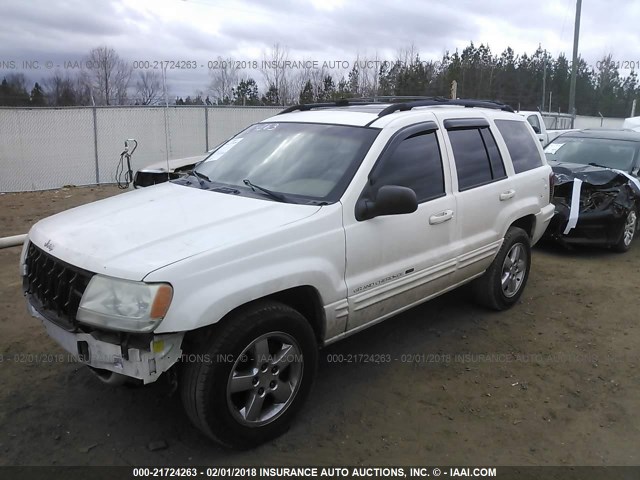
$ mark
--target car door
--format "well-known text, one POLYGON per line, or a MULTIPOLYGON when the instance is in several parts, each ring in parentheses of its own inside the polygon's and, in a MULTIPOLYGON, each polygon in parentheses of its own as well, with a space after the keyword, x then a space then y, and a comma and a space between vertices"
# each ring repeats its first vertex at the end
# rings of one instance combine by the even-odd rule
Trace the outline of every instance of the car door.
POLYGON ((508 203, 513 201, 517 193, 512 185, 512 181, 507 175, 503 160, 487 120, 482 118, 445 119, 444 124, 447 133, 448 147, 452 153, 454 170, 453 177, 458 216, 459 235, 462 240, 462 252, 458 259, 458 270, 456 274, 456 281, 462 281, 482 272, 488 267, 501 245, 504 226, 508 219, 506 217, 510 210, 506 208, 508 203))
POLYGON ((418 204, 417 210, 411 214, 380 216, 361 221, 345 214, 347 262, 345 278, 348 290, 349 317, 347 329, 351 330, 384 318, 420 302, 447 287, 456 267, 456 225, 457 221, 455 199, 451 191, 449 170, 444 168, 441 152, 442 136, 435 122, 431 121, 403 129, 391 138, 370 173, 367 184, 360 198, 376 198, 377 191, 384 185, 397 185, 411 188, 415 191, 418 204))

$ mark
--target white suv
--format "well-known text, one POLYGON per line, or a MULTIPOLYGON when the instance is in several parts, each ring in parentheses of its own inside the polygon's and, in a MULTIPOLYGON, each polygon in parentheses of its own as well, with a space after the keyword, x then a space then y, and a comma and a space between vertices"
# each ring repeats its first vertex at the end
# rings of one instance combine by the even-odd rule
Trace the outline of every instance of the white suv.
POLYGON ((50 336, 92 368, 105 381, 115 383, 126 378, 149 384, 166 372, 178 381, 186 412, 197 427, 223 445, 244 448, 266 441, 284 432, 308 395, 316 370, 319 347, 332 343, 472 280, 475 294, 482 304, 501 310, 516 304, 526 284, 531 260, 530 248, 542 235, 555 211, 550 201, 552 172, 530 125, 507 106, 494 102, 432 99, 393 104, 343 102, 293 107, 246 129, 219 147, 184 178, 81 206, 40 221, 31 229, 20 261, 30 313, 41 319, 50 336))

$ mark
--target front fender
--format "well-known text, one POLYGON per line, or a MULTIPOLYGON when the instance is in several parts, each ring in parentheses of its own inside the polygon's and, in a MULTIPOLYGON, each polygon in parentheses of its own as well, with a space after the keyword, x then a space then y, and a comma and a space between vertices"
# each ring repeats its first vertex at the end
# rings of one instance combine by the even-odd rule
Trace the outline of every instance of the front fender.
POLYGON ((310 286, 316 289, 324 306, 345 298, 347 293, 344 280, 345 260, 345 239, 341 219, 340 204, 322 208, 323 212, 269 234, 258 237, 239 245, 195 256, 165 267, 151 273, 144 280, 150 282, 170 282, 174 290, 173 300, 166 317, 156 329, 156 333, 188 331, 216 323, 231 311, 251 301, 288 289, 301 286, 310 286))
POLYGON ((325 305, 337 300, 337 292, 342 291, 342 296, 346 298, 346 289, 342 280, 337 271, 327 262, 317 258, 304 258, 286 263, 268 266, 226 278, 222 277, 216 281, 204 283, 194 289, 181 284, 174 285, 174 300, 166 317, 156 330, 156 333, 184 331, 189 331, 216 323, 233 310, 249 302, 292 288, 302 286, 313 286, 320 296, 321 305, 325 305), (301 268, 301 262, 305 262, 304 269, 301 268))

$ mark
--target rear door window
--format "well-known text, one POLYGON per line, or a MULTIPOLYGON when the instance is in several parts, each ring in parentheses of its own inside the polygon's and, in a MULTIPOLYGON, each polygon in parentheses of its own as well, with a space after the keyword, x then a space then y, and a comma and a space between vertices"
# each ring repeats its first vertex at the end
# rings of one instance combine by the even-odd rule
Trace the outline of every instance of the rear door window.
POLYGON ((457 173, 459 191, 463 191, 489 183, 506 177, 505 169, 497 146, 489 128, 464 128, 447 131, 452 146, 457 173))
POLYGON ((524 122, 511 120, 496 120, 495 123, 505 142, 513 163, 514 171, 519 173, 533 169, 542 166, 542 159, 536 144, 536 140, 531 134, 524 122))

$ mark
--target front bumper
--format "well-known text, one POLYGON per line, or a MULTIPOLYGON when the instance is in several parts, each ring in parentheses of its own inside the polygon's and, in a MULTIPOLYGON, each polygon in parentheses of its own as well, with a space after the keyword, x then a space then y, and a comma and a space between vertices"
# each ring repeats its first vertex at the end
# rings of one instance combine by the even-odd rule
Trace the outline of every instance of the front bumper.
POLYGON ((90 333, 67 331, 46 318, 34 308, 31 303, 27 302, 28 310, 31 315, 41 320, 50 337, 57 341, 62 347, 79 361, 91 367, 112 372, 140 380, 145 384, 154 382, 167 370, 180 359, 182 352, 181 348, 184 332, 140 337, 147 340, 133 342, 125 346, 117 340, 120 335, 96 330, 90 333))
POLYGON ((546 235, 559 242, 569 244, 574 244, 606 246, 615 245, 620 240, 622 233, 626 217, 626 212, 622 209, 611 209, 604 211, 594 211, 580 212, 578 218, 575 228, 571 229, 567 235, 563 233, 567 225, 569 218, 569 209, 567 205, 558 202, 556 206, 556 213, 547 230, 546 235))

